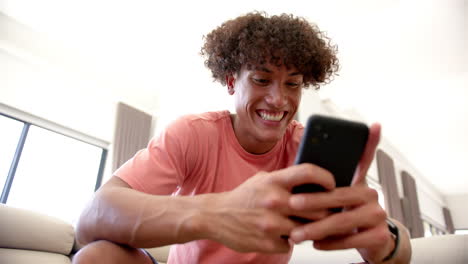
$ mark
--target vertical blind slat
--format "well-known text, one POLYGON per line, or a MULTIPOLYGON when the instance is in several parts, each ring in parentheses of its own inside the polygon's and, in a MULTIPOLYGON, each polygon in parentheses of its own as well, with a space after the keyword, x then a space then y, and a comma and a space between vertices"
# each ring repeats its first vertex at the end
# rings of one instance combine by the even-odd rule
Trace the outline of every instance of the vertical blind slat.
POLYGON ((398 192, 395 174, 394 163, 390 156, 383 151, 379 149, 376 154, 377 163, 379 179, 385 198, 385 203, 389 216, 393 218, 406 225, 401 204, 400 199, 398 192))
POLYGON ((443 213, 446 225, 446 231, 450 234, 454 234, 455 232, 454 224, 453 223, 450 210, 446 207, 443 207, 443 213))
POLYGON ((419 203, 416 186, 416 183, 413 177, 407 172, 403 171, 401 174, 404 196, 408 199, 410 208, 411 226, 410 230, 411 238, 415 238, 424 237, 424 229, 420 211, 419 203))
POLYGON ((125 104, 119 102, 117 106, 116 122, 113 145, 113 159, 112 170, 114 171, 129 159, 138 151, 146 147, 149 140, 152 121, 152 116, 125 104))

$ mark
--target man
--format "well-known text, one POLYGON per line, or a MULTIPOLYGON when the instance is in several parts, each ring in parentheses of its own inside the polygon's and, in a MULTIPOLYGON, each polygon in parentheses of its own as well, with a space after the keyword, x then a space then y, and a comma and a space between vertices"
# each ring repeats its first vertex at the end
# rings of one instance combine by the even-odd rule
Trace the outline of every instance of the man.
POLYGON ((78 240, 87 245, 74 259, 74 263, 152 263, 150 256, 138 249, 173 244, 168 263, 288 263, 294 244, 306 240, 313 240, 316 248, 325 250, 356 248, 367 263, 409 263, 410 249, 409 239, 403 227, 399 224, 398 240, 390 231, 385 212, 378 204, 377 193, 365 185, 365 177, 380 137, 380 125, 371 126, 368 142, 351 187, 335 188, 333 174, 313 164, 292 165, 304 128, 293 119, 299 106, 303 87, 312 86, 318 88, 320 84, 328 81, 338 69, 336 50, 318 28, 301 18, 285 15, 269 17, 261 13, 251 13, 226 22, 206 36, 202 52, 206 59, 205 64, 212 72, 214 79, 227 87, 228 93, 234 97, 236 114, 225 111, 185 116, 168 126, 163 133, 118 170, 115 174, 96 194, 91 205, 82 213, 77 231, 78 240), (291 195, 292 187, 306 183, 321 184, 328 192, 291 195), (294 221, 291 215, 314 220, 307 224, 294 221), (342 213, 330 214, 328 208, 347 207, 342 213))

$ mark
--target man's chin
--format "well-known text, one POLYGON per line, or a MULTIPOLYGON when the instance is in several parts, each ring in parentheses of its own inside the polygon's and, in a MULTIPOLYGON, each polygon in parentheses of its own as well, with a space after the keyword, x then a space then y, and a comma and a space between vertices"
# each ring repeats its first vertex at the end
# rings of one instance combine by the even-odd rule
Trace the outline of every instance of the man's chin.
POLYGON ((272 142, 276 142, 280 140, 283 136, 286 130, 288 122, 285 120, 283 120, 279 122, 266 122, 262 120, 261 119, 259 123, 257 119, 257 123, 256 125, 258 134, 262 140, 262 141, 271 143, 272 142))
POLYGON ((282 131, 263 131, 263 133, 261 135, 262 141, 270 143, 274 143, 278 142, 282 138, 284 134, 284 130, 280 130, 282 131))

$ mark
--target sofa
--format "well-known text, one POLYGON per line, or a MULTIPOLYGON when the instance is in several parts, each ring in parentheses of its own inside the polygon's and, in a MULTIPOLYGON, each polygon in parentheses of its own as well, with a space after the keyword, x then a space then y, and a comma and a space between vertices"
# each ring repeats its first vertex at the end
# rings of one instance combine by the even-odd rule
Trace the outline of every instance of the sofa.
MULTIPOLYGON (((35 263, 64 264, 71 263, 72 256, 80 249, 75 240, 74 229, 72 225, 53 217, 48 216, 27 210, 11 207, 0 203, 0 264, 24 264, 35 263)), ((468 264, 468 235, 446 235, 435 237, 412 239, 413 256, 411 263, 420 264, 442 263, 447 264, 468 264)), ((333 264, 354 263, 362 261, 355 250, 325 251, 314 250, 309 241, 295 246, 290 263, 299 264, 322 263, 333 264)), ((166 263, 170 246, 166 247, 147 249, 159 263, 166 263)))

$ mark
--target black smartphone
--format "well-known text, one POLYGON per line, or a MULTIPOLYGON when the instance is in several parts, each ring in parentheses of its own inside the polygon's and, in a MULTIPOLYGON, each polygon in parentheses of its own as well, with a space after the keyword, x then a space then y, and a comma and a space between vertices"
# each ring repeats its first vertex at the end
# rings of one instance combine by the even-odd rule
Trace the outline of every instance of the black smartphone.
MULTIPOLYGON (((363 153, 369 134, 369 127, 364 123, 320 115, 312 115, 308 119, 295 161, 295 164, 307 163, 311 163, 330 171, 334 176, 336 183, 336 187, 341 187, 350 186, 354 174, 359 161, 363 153)), ((315 184, 304 184, 293 188, 291 193, 317 192, 326 190, 322 186, 315 184)), ((342 210, 339 207, 331 211, 338 212, 342 210)))

